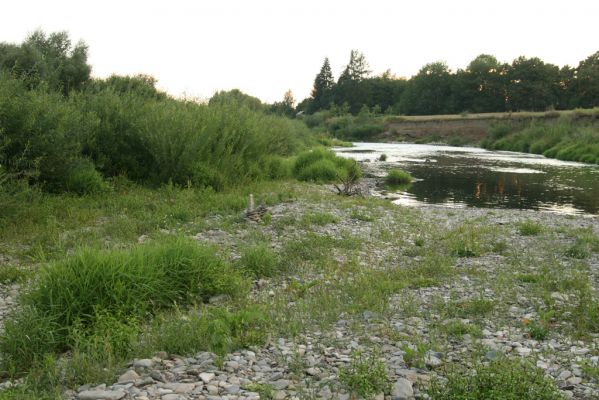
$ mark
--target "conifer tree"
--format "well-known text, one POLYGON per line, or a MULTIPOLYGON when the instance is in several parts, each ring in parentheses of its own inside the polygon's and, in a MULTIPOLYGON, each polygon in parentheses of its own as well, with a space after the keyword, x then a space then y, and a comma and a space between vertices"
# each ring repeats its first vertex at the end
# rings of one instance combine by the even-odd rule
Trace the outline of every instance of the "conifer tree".
POLYGON ((335 84, 328 57, 325 59, 320 71, 315 78, 314 85, 312 92, 312 99, 311 110, 312 112, 328 108, 333 99, 332 96, 332 91, 335 84))

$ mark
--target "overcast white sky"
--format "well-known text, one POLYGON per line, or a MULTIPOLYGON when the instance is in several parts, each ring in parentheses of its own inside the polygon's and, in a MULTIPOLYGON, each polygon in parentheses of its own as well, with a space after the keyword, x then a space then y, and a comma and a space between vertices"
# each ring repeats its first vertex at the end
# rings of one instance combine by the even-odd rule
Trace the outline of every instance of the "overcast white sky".
POLYGON ((21 42, 27 34, 40 27, 47 32, 67 30, 74 41, 82 39, 89 45, 89 58, 94 76, 105 77, 113 73, 122 74, 147 73, 158 79, 158 86, 176 96, 183 95, 207 99, 217 90, 236 88, 269 102, 280 100, 287 89, 291 89, 299 101, 308 95, 325 56, 330 57, 335 79, 348 61, 351 48, 364 52, 375 75, 389 69, 398 76, 411 77, 426 63, 439 60, 446 62, 452 70, 465 67, 477 54, 486 53, 508 62, 521 55, 539 57, 549 63, 573 66, 599 49, 599 0, 507 0, 501 1, 469 0, 390 1, 378 0, 166 0, 162 1, 112 0, 20 0, 4 1, 0 8, 0 41, 21 42))

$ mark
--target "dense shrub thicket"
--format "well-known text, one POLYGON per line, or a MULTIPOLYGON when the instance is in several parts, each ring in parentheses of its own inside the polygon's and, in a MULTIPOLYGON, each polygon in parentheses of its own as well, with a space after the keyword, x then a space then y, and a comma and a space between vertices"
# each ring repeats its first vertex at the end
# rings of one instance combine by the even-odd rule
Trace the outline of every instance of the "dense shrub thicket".
POLYGON ((176 184, 209 187, 217 189, 254 179, 279 177, 286 173, 279 157, 292 155, 308 137, 308 129, 297 121, 256 111, 238 104, 219 103, 208 105, 168 98, 154 89, 154 82, 146 77, 128 78, 113 77, 105 81, 94 81, 82 92, 71 92, 68 96, 39 87, 30 90, 23 80, 14 78, 5 73, 0 73, 0 164, 9 175, 40 184, 49 191, 71 190, 82 193, 101 189, 102 182, 97 171, 105 177, 123 175, 133 180, 148 183, 165 183, 171 181, 176 184))

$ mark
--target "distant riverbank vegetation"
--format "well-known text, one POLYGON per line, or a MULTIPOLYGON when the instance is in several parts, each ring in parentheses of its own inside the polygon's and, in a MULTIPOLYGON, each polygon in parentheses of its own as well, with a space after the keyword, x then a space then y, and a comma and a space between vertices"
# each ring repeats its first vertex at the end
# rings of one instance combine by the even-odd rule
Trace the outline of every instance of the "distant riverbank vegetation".
POLYGON ((574 161, 599 164, 599 129, 595 126, 579 123, 571 116, 563 116, 556 122, 551 123, 533 120, 529 125, 522 129, 514 128, 510 122, 497 123, 491 129, 487 138, 482 141, 481 146, 489 149, 504 150, 540 154, 548 157, 568 161, 574 161))

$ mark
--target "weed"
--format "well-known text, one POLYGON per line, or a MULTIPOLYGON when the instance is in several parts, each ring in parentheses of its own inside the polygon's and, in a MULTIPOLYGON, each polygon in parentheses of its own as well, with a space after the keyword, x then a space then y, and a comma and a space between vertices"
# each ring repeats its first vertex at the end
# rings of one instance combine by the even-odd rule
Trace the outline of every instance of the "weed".
POLYGON ((524 320, 524 327, 527 332, 532 339, 539 340, 544 340, 548 337, 550 332, 547 323, 544 321, 524 320))
POLYGON ((429 347, 423 343, 419 343, 415 345, 411 344, 405 344, 402 346, 403 356, 405 363, 409 367, 425 368, 425 357, 429 347))
POLYGON ((339 378, 340 382, 347 388, 350 393, 356 394, 366 399, 369 399, 380 393, 389 393, 391 386, 385 364, 380 360, 379 351, 374 351, 370 356, 366 356, 360 352, 354 352, 349 366, 340 368, 339 378))
POLYGON ((275 388, 273 385, 265 383, 254 383, 247 386, 246 385, 246 389, 252 392, 258 393, 261 399, 274 400, 275 396, 275 388))

